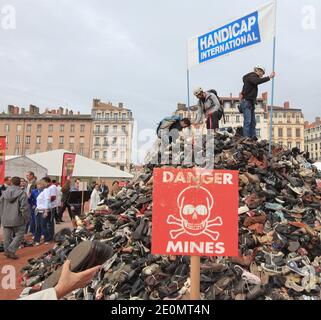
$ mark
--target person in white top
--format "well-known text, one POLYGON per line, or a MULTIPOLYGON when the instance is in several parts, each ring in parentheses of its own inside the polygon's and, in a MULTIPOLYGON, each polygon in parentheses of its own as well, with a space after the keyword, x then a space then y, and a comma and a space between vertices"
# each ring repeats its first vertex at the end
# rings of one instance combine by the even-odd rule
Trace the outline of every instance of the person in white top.
POLYGON ((56 222, 56 224, 60 224, 60 220, 58 214, 58 190, 56 184, 56 180, 52 180, 49 188, 51 200, 51 204, 52 222, 52 231, 54 234, 54 222, 56 222))
POLYGON ((42 232, 44 236, 45 244, 48 244, 52 240, 50 235, 51 229, 51 223, 50 200, 50 195, 49 188, 48 176, 40 180, 39 186, 41 190, 37 198, 36 203, 37 203, 35 212, 36 216, 36 221, 37 221, 36 225, 35 244, 39 246, 41 234, 42 232))
POLYGON ((101 199, 100 198, 100 186, 99 184, 95 184, 95 186, 91 194, 90 203, 90 210, 96 210, 96 208, 101 199))

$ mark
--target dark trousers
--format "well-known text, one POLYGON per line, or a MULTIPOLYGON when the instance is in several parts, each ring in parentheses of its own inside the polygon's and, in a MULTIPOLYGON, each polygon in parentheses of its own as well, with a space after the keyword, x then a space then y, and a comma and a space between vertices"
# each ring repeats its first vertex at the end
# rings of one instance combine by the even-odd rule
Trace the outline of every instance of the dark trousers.
POLYGON ((15 254, 18 249, 24 238, 25 231, 26 225, 21 225, 23 226, 9 227, 3 227, 4 244, 4 248, 5 252, 7 252, 15 254))
POLYGON ((59 217, 61 222, 63 215, 63 214, 66 209, 68 210, 68 214, 69 214, 71 221, 73 218, 73 216, 71 208, 69 204, 67 203, 63 203, 63 204, 59 209, 59 217))
POLYGON ((244 137, 252 138, 256 137, 256 125, 255 110, 255 106, 254 102, 246 100, 245 99, 242 103, 241 108, 243 112, 244 121, 243 128, 243 133, 244 137))
POLYGON ((43 215, 43 213, 39 212, 35 214, 35 233, 34 242, 39 243, 40 243, 41 237, 44 234, 45 242, 49 242, 49 236, 46 228, 45 227, 45 223, 43 215))
POLYGON ((37 213, 38 225, 37 232, 37 236, 35 236, 35 242, 40 242, 41 233, 42 235, 43 233, 45 242, 49 242, 53 240, 54 234, 54 212, 50 209, 49 209, 46 217, 44 217, 44 212, 39 212, 37 213), (42 217, 38 217, 39 214, 42 217), (39 225, 41 226, 39 229, 39 225))
POLYGON ((29 232, 33 234, 34 236, 35 234, 36 223, 35 210, 31 208, 31 219, 29 223, 28 223, 26 227, 26 232, 24 233, 28 233, 29 232))
POLYGON ((219 128, 219 124, 218 113, 219 111, 215 112, 214 112, 208 115, 206 122, 206 125, 208 130, 211 129, 215 130, 219 128))

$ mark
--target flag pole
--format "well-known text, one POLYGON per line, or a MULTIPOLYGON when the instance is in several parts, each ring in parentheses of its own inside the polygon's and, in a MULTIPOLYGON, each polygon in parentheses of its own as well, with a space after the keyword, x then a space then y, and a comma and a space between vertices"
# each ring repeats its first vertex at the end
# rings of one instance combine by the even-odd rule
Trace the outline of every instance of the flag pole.
MULTIPOLYGON (((273 111, 274 101, 275 81, 275 77, 273 77, 272 80, 271 98, 270 115, 270 132, 269 151, 270 156, 272 152, 272 142, 273 122, 273 111)), ((273 56, 272 67, 272 71, 275 72, 276 56, 276 20, 277 6, 277 2, 278 1, 274 0, 275 6, 275 29, 273 41, 273 56)))

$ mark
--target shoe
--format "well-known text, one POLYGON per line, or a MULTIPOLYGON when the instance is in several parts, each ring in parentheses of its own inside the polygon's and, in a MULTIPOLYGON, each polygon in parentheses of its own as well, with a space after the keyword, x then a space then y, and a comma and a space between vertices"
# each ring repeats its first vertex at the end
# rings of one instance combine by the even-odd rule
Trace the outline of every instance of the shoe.
POLYGON ((15 253, 7 252, 4 253, 4 254, 7 258, 11 259, 16 260, 19 258, 15 253))
POLYGON ((38 242, 37 242, 33 245, 38 246, 41 244, 38 242))

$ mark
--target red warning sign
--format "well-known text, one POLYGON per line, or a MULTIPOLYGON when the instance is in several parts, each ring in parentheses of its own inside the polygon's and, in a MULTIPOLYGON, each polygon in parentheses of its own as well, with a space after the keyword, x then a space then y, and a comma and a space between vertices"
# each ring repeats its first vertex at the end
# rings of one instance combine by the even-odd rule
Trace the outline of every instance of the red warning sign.
POLYGON ((179 169, 167 168, 165 169, 154 169, 154 173, 152 237, 152 254, 158 254, 213 256, 238 256, 238 171, 191 169, 179 169))

